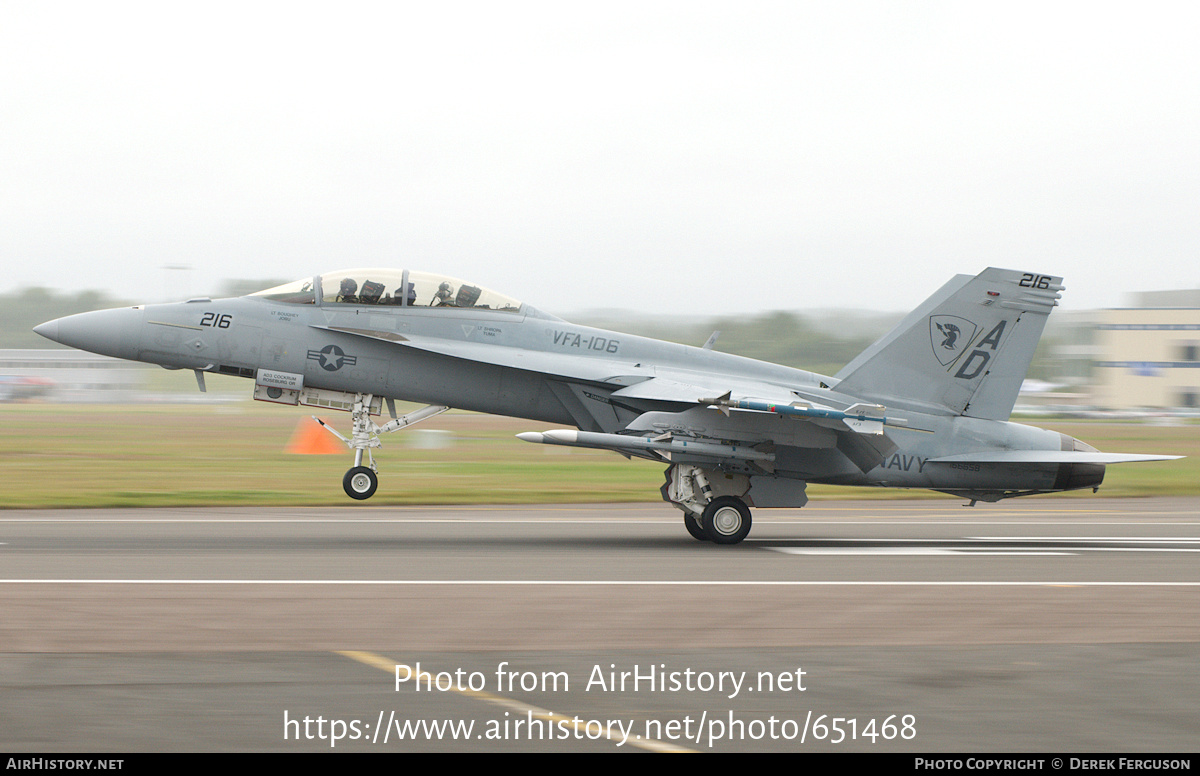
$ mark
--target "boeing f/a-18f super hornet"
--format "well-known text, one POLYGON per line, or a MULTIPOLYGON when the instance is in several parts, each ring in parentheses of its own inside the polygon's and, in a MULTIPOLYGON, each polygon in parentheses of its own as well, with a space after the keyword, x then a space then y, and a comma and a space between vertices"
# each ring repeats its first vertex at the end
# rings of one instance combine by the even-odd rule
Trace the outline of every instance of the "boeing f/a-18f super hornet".
POLYGON ((802 507, 807 483, 934 489, 976 501, 1100 486, 1107 464, 1171 457, 1102 453, 1071 436, 1007 421, 1044 326, 1063 289, 1059 276, 992 268, 974 276, 957 276, 832 378, 715 351, 711 340, 700 348, 574 325, 506 296, 452 278, 406 270, 358 269, 323 274, 240 298, 130 307, 79 314, 44 323, 34 330, 53 341, 97 353, 194 371, 202 391, 206 371, 254 379, 254 398, 278 403, 347 410, 353 418, 350 438, 328 428, 353 450, 354 464, 342 481, 348 496, 369 499, 378 483, 372 452, 383 433, 397 431, 452 407, 559 424, 573 428, 517 435, 527 442, 603 449, 667 464, 661 496, 685 513, 685 526, 695 538, 728 545, 742 541, 751 529, 750 507, 802 507), (394 399, 429 405, 397 418, 394 399), (385 402, 392 420, 377 425, 385 402))

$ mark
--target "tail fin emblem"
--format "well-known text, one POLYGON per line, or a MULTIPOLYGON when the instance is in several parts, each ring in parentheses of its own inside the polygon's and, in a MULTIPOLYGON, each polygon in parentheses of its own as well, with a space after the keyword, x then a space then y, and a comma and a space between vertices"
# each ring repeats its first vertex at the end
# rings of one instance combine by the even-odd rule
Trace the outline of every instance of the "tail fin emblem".
POLYGON ((946 315, 935 315, 930 317, 930 328, 931 344, 934 355, 943 366, 947 366, 960 356, 965 346, 971 342, 977 329, 975 324, 961 317, 946 315))

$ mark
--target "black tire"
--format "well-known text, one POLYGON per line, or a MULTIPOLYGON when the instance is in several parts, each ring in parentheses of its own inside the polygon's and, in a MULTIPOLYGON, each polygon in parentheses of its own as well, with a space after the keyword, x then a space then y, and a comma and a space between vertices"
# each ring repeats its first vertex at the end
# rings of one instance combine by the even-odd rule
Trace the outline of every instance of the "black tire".
POLYGON ((712 500, 706 507, 702 516, 702 525, 708 538, 716 544, 729 545, 740 543, 749 534, 751 527, 751 513, 745 502, 735 497, 726 496, 712 500))
POLYGON ((347 495, 356 500, 364 500, 370 498, 376 491, 378 484, 378 479, 374 471, 367 467, 358 466, 347 471, 343 479, 343 486, 347 495))
POLYGON ((689 534, 695 539, 699 541, 710 541, 709 537, 700 524, 700 519, 689 513, 685 513, 684 519, 685 526, 689 534))

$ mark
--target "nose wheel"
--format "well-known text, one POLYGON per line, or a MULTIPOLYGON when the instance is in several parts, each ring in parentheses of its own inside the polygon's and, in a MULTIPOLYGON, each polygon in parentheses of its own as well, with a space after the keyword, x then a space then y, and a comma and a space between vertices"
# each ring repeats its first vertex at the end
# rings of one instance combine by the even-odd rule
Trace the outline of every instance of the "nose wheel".
POLYGON ((375 492, 378 486, 378 476, 369 467, 357 466, 348 470, 343 479, 343 486, 347 495, 358 500, 364 500, 370 498, 375 492))

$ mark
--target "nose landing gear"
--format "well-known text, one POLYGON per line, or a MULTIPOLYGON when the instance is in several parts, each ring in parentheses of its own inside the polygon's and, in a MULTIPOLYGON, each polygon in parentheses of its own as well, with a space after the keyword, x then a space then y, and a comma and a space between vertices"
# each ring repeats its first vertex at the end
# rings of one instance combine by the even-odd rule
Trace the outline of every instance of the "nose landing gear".
POLYGON ((312 416, 321 426, 347 444, 354 452, 354 466, 347 471, 343 479, 343 487, 347 495, 356 500, 365 500, 374 495, 378 486, 377 468, 370 449, 381 447, 379 435, 402 430, 414 424, 445 412, 450 407, 438 405, 430 405, 398 418, 396 417, 393 400, 387 399, 388 405, 393 420, 380 427, 370 419, 371 394, 356 394, 351 412, 352 416, 352 436, 347 438, 320 419, 312 416), (363 466, 363 454, 365 450, 368 464, 363 466))

